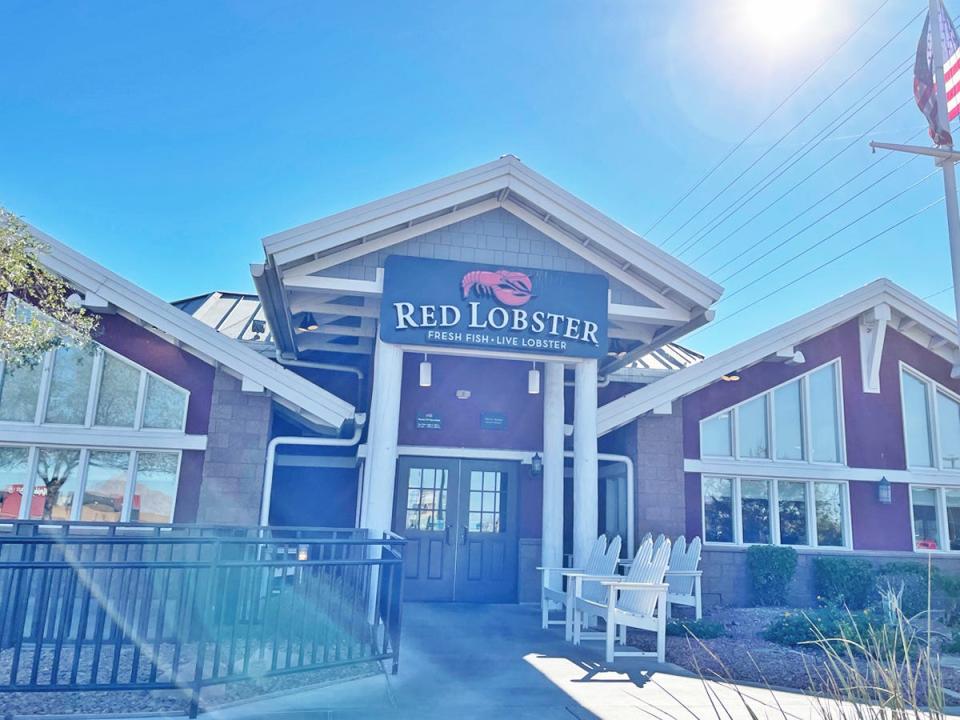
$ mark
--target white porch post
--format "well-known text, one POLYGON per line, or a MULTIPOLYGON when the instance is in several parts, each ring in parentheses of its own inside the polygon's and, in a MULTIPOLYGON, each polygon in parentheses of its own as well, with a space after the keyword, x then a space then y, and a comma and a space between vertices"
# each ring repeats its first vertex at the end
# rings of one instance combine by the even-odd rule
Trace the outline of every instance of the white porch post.
MULTIPOLYGON (((563 566, 563 502, 564 470, 564 365, 559 362, 546 362, 545 366, 544 385, 543 453, 542 548, 541 564, 545 567, 555 568, 563 566)), ((555 589, 560 587, 559 574, 549 573, 549 585, 555 589)))
POLYGON ((575 369, 574 420, 574 516, 573 524, 574 562, 579 567, 585 563, 598 531, 598 456, 597 433, 597 360, 591 359, 578 362, 575 369))
POLYGON ((373 383, 366 460, 364 466, 364 486, 362 495, 361 526, 377 533, 388 532, 391 528, 397 453, 399 416, 402 376, 402 351, 399 346, 383 342, 377 338, 374 360, 373 383))

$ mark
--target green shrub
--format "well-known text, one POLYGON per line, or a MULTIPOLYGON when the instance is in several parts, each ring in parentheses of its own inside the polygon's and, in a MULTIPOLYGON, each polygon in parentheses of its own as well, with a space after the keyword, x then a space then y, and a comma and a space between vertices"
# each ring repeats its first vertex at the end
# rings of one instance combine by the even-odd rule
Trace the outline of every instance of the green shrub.
MULTIPOLYGON (((925 564, 905 561, 887 563, 881 566, 877 573, 877 590, 881 591, 889 587, 895 591, 903 590, 900 602, 902 613, 909 618, 917 615, 926 611, 928 606, 928 570, 925 564)), ((934 570, 934 582, 937 574, 934 570)))
POLYGON ((768 626, 762 635, 766 640, 788 646, 795 646, 817 642, 822 638, 832 639, 837 638, 854 638, 859 633, 867 633, 874 615, 870 610, 855 612, 833 606, 799 612, 795 611, 787 612, 768 626))
POLYGON ((712 639, 725 636, 726 632, 724 625, 720 623, 706 620, 691 621, 679 620, 670 620, 666 626, 666 634, 670 636, 687 636, 702 640, 712 639))
POLYGON ((876 586, 876 574, 872 564, 868 560, 837 557, 819 557, 814 560, 814 574, 816 594, 822 603, 846 607, 852 610, 861 610, 871 602, 876 586))
POLYGON ((762 545, 754 545, 747 550, 747 562, 750 578, 752 599, 755 605, 770 606, 780 606, 785 604, 787 588, 794 575, 797 564, 797 553, 793 548, 784 546, 762 545))
POLYGON ((960 631, 954 630, 950 639, 943 642, 940 649, 942 653, 956 654, 960 654, 960 631))
POLYGON ((935 578, 935 587, 939 592, 941 601, 943 608, 943 622, 952 627, 960 625, 960 576, 954 575, 937 574, 935 578))

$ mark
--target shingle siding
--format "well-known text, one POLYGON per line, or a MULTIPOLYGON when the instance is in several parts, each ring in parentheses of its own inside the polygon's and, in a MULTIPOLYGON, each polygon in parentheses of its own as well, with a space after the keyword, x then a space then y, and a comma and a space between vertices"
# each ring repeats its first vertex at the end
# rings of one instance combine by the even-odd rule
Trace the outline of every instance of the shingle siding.
MULTIPOLYGON (((503 209, 499 208, 479 215, 324 270, 322 274, 335 277, 363 280, 375 280, 377 267, 383 267, 387 255, 398 254, 419 257, 585 273, 597 273, 596 267, 503 209)), ((609 278, 614 302, 650 306, 651 301, 616 279, 609 278)))

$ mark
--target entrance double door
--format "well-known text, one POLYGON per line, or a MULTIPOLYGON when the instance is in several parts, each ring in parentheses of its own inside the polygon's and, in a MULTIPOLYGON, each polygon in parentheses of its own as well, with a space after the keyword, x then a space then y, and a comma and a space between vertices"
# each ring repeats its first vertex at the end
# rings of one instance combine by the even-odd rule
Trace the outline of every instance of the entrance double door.
POLYGON ((518 463, 482 460, 403 457, 398 462, 394 530, 409 541, 404 550, 405 562, 404 596, 409 600, 479 602, 515 602, 517 598, 518 514, 518 463))

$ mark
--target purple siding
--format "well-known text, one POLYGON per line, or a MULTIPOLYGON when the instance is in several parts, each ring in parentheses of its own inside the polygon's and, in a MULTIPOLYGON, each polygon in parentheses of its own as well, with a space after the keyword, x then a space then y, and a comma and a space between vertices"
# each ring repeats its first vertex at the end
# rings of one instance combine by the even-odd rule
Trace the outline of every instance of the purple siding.
MULTIPOLYGON (((185 431, 189 434, 205 435, 208 431, 215 368, 119 315, 103 315, 100 319, 100 328, 96 339, 99 343, 190 392, 185 431)), ((200 451, 183 451, 174 517, 176 522, 191 522, 196 521, 204 459, 204 453, 200 451)))
MULTIPOLYGON (((781 363, 759 363, 740 372, 738 382, 718 381, 684 398, 684 453, 686 458, 699 459, 699 420, 807 372, 812 368, 837 358, 841 359, 847 463, 850 467, 876 469, 878 481, 884 469, 905 470, 906 464, 900 389, 899 366, 901 361, 956 392, 960 392, 960 382, 950 379, 950 364, 944 359, 895 330, 888 328, 880 372, 881 393, 863 393, 861 378, 858 321, 854 318, 800 345, 806 359, 805 364, 792 366, 781 363)), ((908 487, 902 484, 894 484, 893 503, 885 506, 877 502, 875 485, 871 482, 850 482, 850 492, 854 547, 861 550, 912 550, 908 487)), ((688 473, 685 481, 688 507, 687 527, 690 533, 700 530, 699 476, 688 473)))
POLYGON ((424 389, 419 386, 419 364, 423 355, 409 353, 404 356, 399 431, 399 444, 448 447, 465 447, 510 450, 542 450, 543 420, 543 395, 529 395, 527 391, 527 372, 532 366, 526 362, 437 355, 430 356, 432 366, 432 386, 424 389), (506 428, 502 430, 481 429, 482 413, 502 413, 506 418, 506 428), (442 427, 438 430, 416 428, 417 415, 426 413, 440 415, 442 427), (470 399, 457 400, 457 390, 470 390, 470 399))

